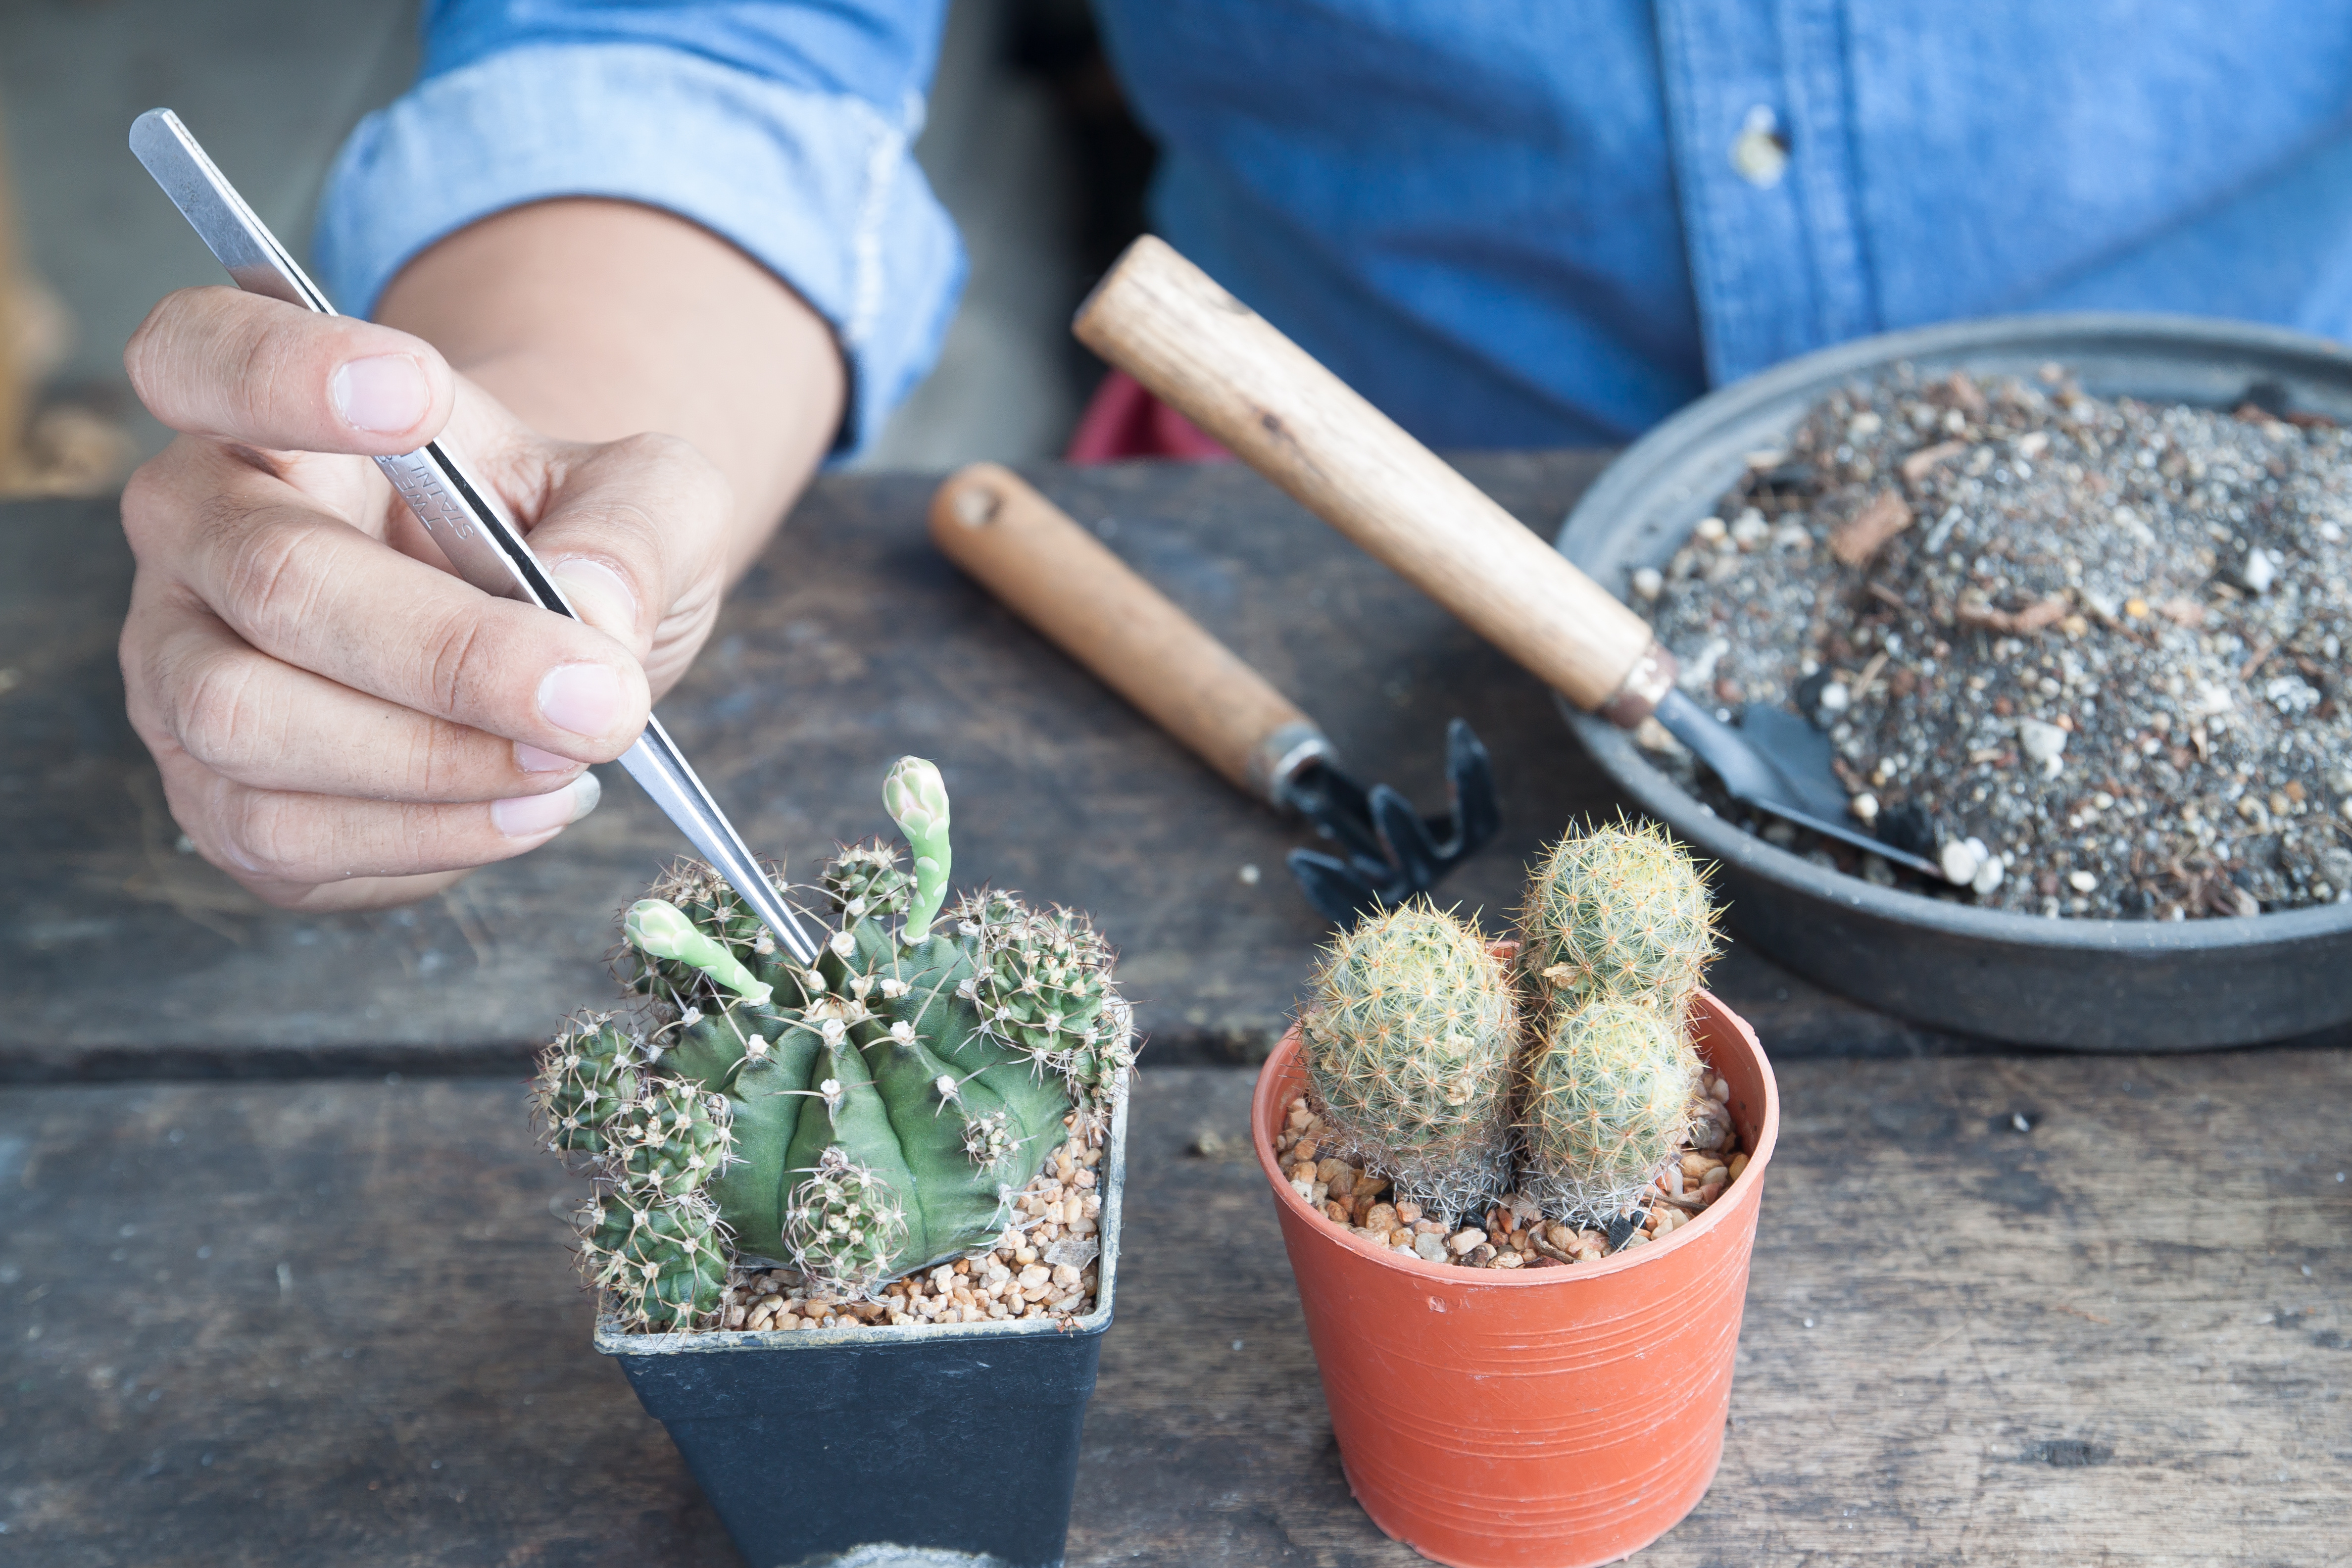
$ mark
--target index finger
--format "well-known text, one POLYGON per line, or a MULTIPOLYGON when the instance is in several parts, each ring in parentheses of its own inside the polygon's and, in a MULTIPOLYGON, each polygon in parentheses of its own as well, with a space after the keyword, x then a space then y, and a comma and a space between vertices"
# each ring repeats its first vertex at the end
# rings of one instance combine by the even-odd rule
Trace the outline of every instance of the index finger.
POLYGON ((167 569, 246 643, 284 662, 391 702, 586 763, 611 760, 627 748, 646 724, 650 700, 644 671, 629 649, 587 624, 482 592, 316 510, 276 481, 258 475, 215 500, 177 542, 167 569))
POLYGON ((455 375, 438 353, 420 338, 365 321, 321 315, 286 302, 223 287, 204 287, 168 294, 149 314, 125 347, 125 368, 141 400, 160 421, 181 432, 273 449, 388 457, 415 450, 437 436, 455 405, 455 375))

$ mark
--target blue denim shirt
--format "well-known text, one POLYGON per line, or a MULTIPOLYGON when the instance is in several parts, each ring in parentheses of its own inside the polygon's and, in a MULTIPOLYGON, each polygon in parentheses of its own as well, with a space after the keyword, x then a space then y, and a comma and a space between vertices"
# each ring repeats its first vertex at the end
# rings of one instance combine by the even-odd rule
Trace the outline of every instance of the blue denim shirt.
MULTIPOLYGON (((2298 0, 1976 0, 1966 7, 1861 0, 1097 0, 1108 42, 1138 112, 1164 148, 1154 223, 1171 240, 1426 441, 1454 447, 1621 441, 1713 385, 1839 339, 1958 315, 2098 307, 2233 315, 2352 336, 2352 6, 2298 0)), ((679 212, 761 258, 835 325, 856 384, 844 447, 868 437, 935 355, 962 277, 954 233, 908 153, 938 45, 942 0, 431 0, 421 81, 357 131, 337 163, 317 238, 321 272, 347 307, 365 311, 400 264, 435 238, 502 206, 566 193, 628 197, 679 212)))

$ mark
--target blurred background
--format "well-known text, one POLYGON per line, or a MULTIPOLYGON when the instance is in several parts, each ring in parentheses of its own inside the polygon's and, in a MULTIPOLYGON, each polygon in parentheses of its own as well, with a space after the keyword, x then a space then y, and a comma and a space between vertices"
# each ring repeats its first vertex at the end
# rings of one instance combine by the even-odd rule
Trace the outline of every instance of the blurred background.
MULTIPOLYGON (((121 369, 121 347, 154 300, 177 287, 224 280, 215 263, 124 145, 130 121, 148 107, 173 107, 272 228, 303 257, 327 166, 355 121, 403 91, 417 68, 417 0, 8 0, 0 5, 0 493, 108 493, 168 436, 132 398, 121 369)), ((1069 337, 1067 319, 1089 283, 1140 226, 1151 148, 1129 118, 1099 51, 1086 0, 954 0, 919 159, 961 228, 971 259, 971 279, 936 372, 898 411, 859 466, 940 469, 980 458, 1013 461, 1059 454, 1102 368, 1069 337)))

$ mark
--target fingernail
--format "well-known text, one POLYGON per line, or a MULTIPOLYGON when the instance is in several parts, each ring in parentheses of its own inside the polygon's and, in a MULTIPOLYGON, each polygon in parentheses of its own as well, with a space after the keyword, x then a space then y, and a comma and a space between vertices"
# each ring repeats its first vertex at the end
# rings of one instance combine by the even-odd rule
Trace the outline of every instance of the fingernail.
POLYGON ((583 737, 600 737, 612 729, 621 717, 622 689, 619 675, 607 665, 576 662, 558 667, 543 678, 537 693, 538 710, 547 721, 583 737))
POLYGON ((551 568, 554 580, 584 619, 602 629, 617 636, 635 630, 637 600, 627 581, 613 569, 598 562, 582 557, 557 562, 551 568))
POLYGON ((373 433, 399 434, 412 429, 425 418, 431 408, 432 392, 419 363, 409 355, 381 355, 352 361, 338 368, 331 380, 331 395, 337 411, 345 422, 358 429, 373 433))
POLYGON ((522 742, 514 742, 513 746, 514 762, 519 771, 528 773, 562 771, 575 765, 573 760, 522 742))
POLYGON ((543 795, 499 800, 491 804, 492 823, 503 836, 519 838, 534 837, 578 821, 594 808, 601 797, 601 786, 593 773, 586 773, 562 789, 543 795))

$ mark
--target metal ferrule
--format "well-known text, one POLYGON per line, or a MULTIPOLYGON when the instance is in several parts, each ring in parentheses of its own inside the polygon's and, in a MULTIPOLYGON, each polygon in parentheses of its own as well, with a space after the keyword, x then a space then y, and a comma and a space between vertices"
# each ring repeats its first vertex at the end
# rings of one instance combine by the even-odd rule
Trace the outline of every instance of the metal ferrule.
POLYGON ((1254 791, 1278 807, 1289 805, 1287 786, 1306 766, 1317 762, 1336 763, 1337 751, 1319 729, 1310 722, 1298 721, 1282 724, 1264 736, 1251 752, 1248 762, 1249 783, 1254 791))
POLYGON ((1600 715, 1620 728, 1632 731, 1653 713, 1658 702, 1675 687, 1679 666, 1673 653, 1654 639, 1625 676, 1615 694, 1597 710, 1600 715))

